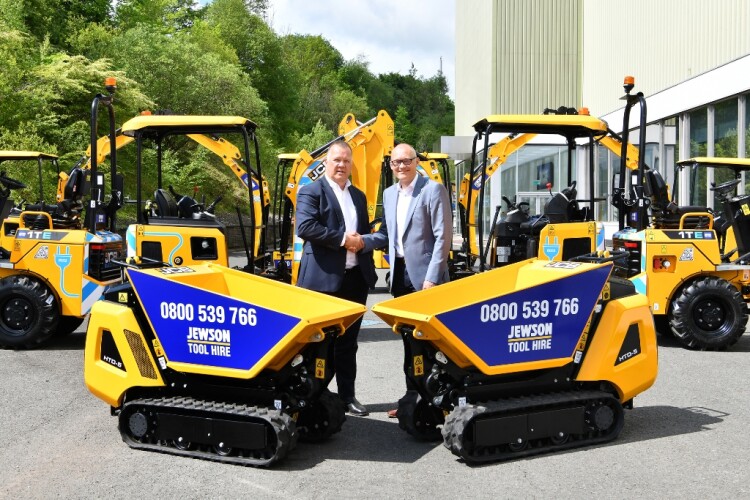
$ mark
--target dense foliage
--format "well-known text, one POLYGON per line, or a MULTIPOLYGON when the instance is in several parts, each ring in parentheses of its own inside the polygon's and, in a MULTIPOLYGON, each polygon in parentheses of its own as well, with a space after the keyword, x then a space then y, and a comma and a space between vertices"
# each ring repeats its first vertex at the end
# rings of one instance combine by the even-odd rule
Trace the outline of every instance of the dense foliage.
MULTIPOLYGON (((348 60, 322 36, 291 34, 279 37, 264 20, 269 0, 214 0, 202 7, 194 0, 0 0, 0 149, 33 150, 59 154, 63 170, 71 167, 87 148, 89 140, 89 117, 93 95, 103 90, 104 77, 115 76, 118 80, 116 107, 118 126, 143 110, 166 110, 181 114, 227 114, 244 116, 259 124, 262 163, 266 177, 272 179, 278 153, 312 149, 333 138, 339 121, 348 111, 364 122, 383 108, 394 118, 396 139, 414 144, 421 150, 433 150, 440 136, 453 133, 453 104, 448 97, 446 79, 440 73, 430 78, 417 77, 416 67, 407 74, 372 74, 365 59, 348 60)), ((164 158, 167 179, 179 192, 192 192, 196 187, 208 198, 232 192, 238 198, 243 192, 219 159, 186 140, 178 149, 164 158)), ((125 147, 118 156, 126 181, 126 195, 134 196, 127 182, 135 153, 125 147)), ((28 185, 37 185, 35 179, 24 178, 28 185)), ((31 175, 31 169, 17 175, 31 175)))

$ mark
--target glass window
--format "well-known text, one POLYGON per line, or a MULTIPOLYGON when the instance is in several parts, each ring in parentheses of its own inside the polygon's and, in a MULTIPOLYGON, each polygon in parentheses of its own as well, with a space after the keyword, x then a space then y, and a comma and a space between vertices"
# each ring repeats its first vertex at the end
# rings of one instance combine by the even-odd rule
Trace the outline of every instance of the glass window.
MULTIPOLYGON (((529 203, 531 215, 543 213, 544 204, 548 201, 550 188, 554 193, 568 187, 568 151, 566 146, 533 144, 525 146, 513 155, 517 155, 517 190, 509 193, 515 195, 518 202, 524 201, 529 203)), ((573 155, 573 162, 571 169, 575 172, 575 155, 573 155)), ((503 190, 503 194, 512 199, 510 195, 503 190)))
POLYGON ((676 117, 672 117, 663 122, 664 131, 663 134, 665 160, 661 172, 664 176, 667 183, 671 188, 670 192, 672 200, 676 202, 676 189, 679 180, 679 176, 676 164, 678 160, 679 148, 679 121, 676 117))
MULTIPOLYGON (((690 121, 690 157, 706 156, 707 152, 707 108, 703 108, 689 113, 690 121)), ((707 200, 706 196, 707 188, 707 173, 705 168, 695 168, 690 170, 689 184, 691 191, 689 194, 689 205, 698 206, 705 206, 707 200)))
MULTIPOLYGON (((736 98, 719 103, 714 106, 714 156, 719 157, 736 157, 738 150, 738 137, 737 133, 738 115, 738 103, 736 98)), ((714 184, 717 185, 730 180, 734 179, 734 172, 726 168, 714 168, 714 184)), ((714 195, 714 207, 722 207, 720 198, 714 195)))
MULTIPOLYGON (((501 169, 501 195, 506 197, 512 201, 515 199, 517 190, 516 185, 516 176, 517 172, 516 163, 517 157, 515 153, 509 157, 507 162, 501 169)), ((502 211, 501 216, 504 216, 508 208, 504 202, 502 202, 502 211)))

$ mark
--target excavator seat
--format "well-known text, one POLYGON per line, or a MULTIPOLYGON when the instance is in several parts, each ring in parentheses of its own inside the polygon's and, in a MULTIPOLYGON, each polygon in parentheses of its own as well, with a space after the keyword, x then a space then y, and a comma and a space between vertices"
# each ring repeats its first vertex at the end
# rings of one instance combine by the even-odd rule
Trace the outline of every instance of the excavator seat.
MULTIPOLYGON (((652 200, 651 207, 654 227, 658 229, 679 229, 682 216, 688 213, 702 213, 709 214, 710 210, 704 206, 679 206, 670 200, 666 183, 660 173, 655 170, 646 170, 645 180, 646 194, 650 196, 652 200)), ((710 222, 710 217, 699 215, 687 217, 683 224, 683 229, 708 229, 710 222)))
MULTIPOLYGON (((76 167, 71 170, 63 190, 63 199, 57 204, 49 204, 42 202, 35 204, 27 204, 22 211, 47 212, 51 216, 54 229, 80 228, 80 215, 84 208, 82 200, 83 193, 86 188, 86 171, 76 167)), ((38 214, 24 214, 24 226, 36 230, 50 229, 48 218, 38 214)))
POLYGON ((575 188, 564 188, 561 192, 556 193, 544 206, 544 215, 548 218, 550 223, 576 222, 585 220, 586 214, 580 210, 576 199, 577 193, 575 188))
POLYGON ((154 194, 155 199, 158 211, 160 217, 177 217, 179 213, 178 207, 176 201, 173 196, 168 190, 162 189, 157 189, 154 194))

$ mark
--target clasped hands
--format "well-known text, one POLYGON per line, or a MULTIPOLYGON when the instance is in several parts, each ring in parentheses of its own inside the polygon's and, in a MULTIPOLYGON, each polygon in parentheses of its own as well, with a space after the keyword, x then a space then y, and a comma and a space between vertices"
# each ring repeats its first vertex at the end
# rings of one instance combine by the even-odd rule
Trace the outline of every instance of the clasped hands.
POLYGON ((364 241, 361 235, 355 232, 345 233, 345 240, 344 245, 347 250, 355 253, 358 252, 364 248, 364 241))

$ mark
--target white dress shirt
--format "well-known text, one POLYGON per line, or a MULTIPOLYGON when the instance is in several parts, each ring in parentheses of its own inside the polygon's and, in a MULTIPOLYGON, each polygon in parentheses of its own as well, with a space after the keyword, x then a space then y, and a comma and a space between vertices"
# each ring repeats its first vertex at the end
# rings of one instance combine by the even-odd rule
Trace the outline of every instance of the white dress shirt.
POLYGON ((403 245, 403 237, 407 223, 407 215, 409 207, 413 198, 413 193, 417 180, 416 174, 411 183, 407 186, 402 188, 400 183, 397 184, 398 199, 397 202, 396 226, 397 238, 394 247, 397 258, 404 258, 403 245))
MULTIPOLYGON (((325 178, 331 187, 338 201, 344 216, 345 224, 345 233, 357 232, 358 220, 356 210, 349 189, 351 183, 348 179, 343 189, 326 175, 325 178)), ((356 253, 347 250, 346 261, 346 268, 348 269, 358 265, 358 259, 356 253)), ((340 245, 343 247, 345 243, 346 237, 345 235, 340 245)))

